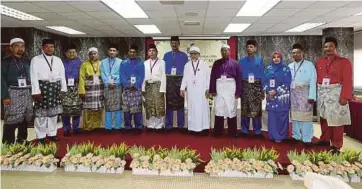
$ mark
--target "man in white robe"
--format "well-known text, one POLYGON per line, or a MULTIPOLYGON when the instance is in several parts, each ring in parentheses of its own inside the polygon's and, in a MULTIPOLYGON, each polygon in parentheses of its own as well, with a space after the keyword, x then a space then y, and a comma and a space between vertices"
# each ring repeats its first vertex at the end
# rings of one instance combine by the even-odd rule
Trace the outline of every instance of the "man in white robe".
POLYGON ((158 130, 164 128, 165 106, 166 79, 165 68, 165 62, 157 57, 158 53, 156 46, 154 44, 150 44, 148 48, 148 53, 149 59, 144 62, 145 72, 145 76, 144 81, 142 86, 142 90, 144 99, 144 103, 143 103, 146 115, 146 126, 149 131, 154 129, 158 130))
POLYGON ((191 60, 186 64, 184 70, 184 74, 180 90, 180 96, 185 97, 185 89, 187 93, 188 124, 188 130, 195 132, 201 132, 204 134, 208 134, 208 130, 210 126, 210 120, 209 95, 208 93, 210 77, 210 69, 207 63, 200 59, 200 48, 193 46, 190 49, 191 60))
POLYGON ((44 39, 42 42, 42 47, 43 53, 40 55, 34 57, 31 61, 30 70, 30 74, 32 90, 32 96, 35 102, 35 116, 34 125, 38 142, 43 143, 45 142, 46 137, 53 142, 58 140, 57 136, 57 121, 58 115, 62 113, 63 111, 62 105, 60 100, 61 92, 67 92, 67 86, 65 76, 65 72, 64 67, 62 61, 59 57, 53 55, 54 53, 54 41, 51 39, 44 39))

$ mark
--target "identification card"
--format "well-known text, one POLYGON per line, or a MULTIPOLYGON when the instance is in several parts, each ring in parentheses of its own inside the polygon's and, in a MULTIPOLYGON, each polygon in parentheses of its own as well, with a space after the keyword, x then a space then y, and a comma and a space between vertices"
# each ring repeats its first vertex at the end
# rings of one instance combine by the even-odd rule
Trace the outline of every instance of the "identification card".
POLYGON ((114 81, 114 79, 110 78, 109 80, 109 84, 113 85, 114 81))
POLYGON ((153 79, 150 78, 150 80, 149 78, 147 82, 150 83, 154 83, 153 79))
POLYGON ((270 79, 270 83, 269 83, 271 88, 274 88, 275 86, 275 79, 270 79))
POLYGON ((20 88, 25 87, 26 87, 26 79, 24 78, 18 78, 18 87, 22 87, 20 88))
POLYGON ((74 86, 74 78, 68 78, 68 84, 66 85, 70 86, 74 86))
POLYGON ((221 79, 224 80, 228 79, 227 78, 227 76, 225 75, 221 75, 221 79))
POLYGON ((131 77, 131 84, 135 84, 136 82, 136 77, 131 77))
POLYGON ((196 86, 196 81, 195 78, 192 82, 193 86, 196 86))
POLYGON ((173 67, 171 70, 171 75, 176 75, 177 71, 176 73, 177 69, 178 68, 173 67))
POLYGON ((99 76, 93 76, 93 83, 95 84, 99 84, 100 83, 99 78, 99 76))
POLYGON ((250 73, 248 77, 248 82, 250 83, 254 83, 255 81, 254 74, 250 73))
POLYGON ((291 89, 295 89, 296 85, 295 87, 295 82, 293 80, 291 84, 291 89))
POLYGON ((330 83, 330 78, 323 78, 322 85, 322 87, 329 87, 330 83))

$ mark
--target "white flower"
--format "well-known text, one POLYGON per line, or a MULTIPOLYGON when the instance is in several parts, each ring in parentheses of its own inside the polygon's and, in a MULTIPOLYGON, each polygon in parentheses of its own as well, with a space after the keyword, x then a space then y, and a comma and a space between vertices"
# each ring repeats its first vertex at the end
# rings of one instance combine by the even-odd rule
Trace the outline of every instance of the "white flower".
POLYGON ((140 165, 139 161, 135 160, 137 161, 133 160, 130 165, 131 168, 138 168, 140 165))
POLYGON ((143 161, 142 164, 142 168, 148 168, 150 164, 149 163, 148 161, 143 161))

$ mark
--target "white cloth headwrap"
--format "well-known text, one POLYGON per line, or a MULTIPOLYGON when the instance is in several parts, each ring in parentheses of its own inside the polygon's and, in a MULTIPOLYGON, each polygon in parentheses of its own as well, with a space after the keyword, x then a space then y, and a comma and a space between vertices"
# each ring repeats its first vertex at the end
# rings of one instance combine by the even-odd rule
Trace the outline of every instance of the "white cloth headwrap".
POLYGON ((20 38, 14 38, 10 40, 10 45, 15 44, 13 43, 18 43, 19 42, 24 43, 24 40, 20 38))
POLYGON ((88 49, 88 54, 93 51, 98 53, 98 49, 94 47, 92 47, 88 49))
POLYGON ((223 44, 221 47, 221 49, 225 48, 230 49, 230 46, 226 44, 223 44))
POLYGON ((196 47, 197 46, 193 46, 190 48, 190 52, 196 51, 196 52, 200 53, 200 48, 196 47))

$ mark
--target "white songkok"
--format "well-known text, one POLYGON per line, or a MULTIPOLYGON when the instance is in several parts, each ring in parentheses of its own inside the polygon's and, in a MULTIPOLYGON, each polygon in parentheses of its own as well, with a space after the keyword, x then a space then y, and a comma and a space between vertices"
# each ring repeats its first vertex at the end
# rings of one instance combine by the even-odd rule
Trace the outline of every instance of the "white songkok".
POLYGON ((225 48, 230 49, 230 46, 226 44, 223 44, 221 47, 221 49, 225 48))
POLYGON ((193 52, 201 53, 200 52, 200 48, 196 47, 197 46, 192 46, 190 49, 190 53, 193 52))
POLYGON ((15 43, 22 42, 20 43, 24 43, 24 40, 20 38, 14 38, 10 40, 10 46, 15 43))
POLYGON ((88 49, 88 54, 93 51, 98 53, 98 49, 94 47, 92 47, 88 49))

